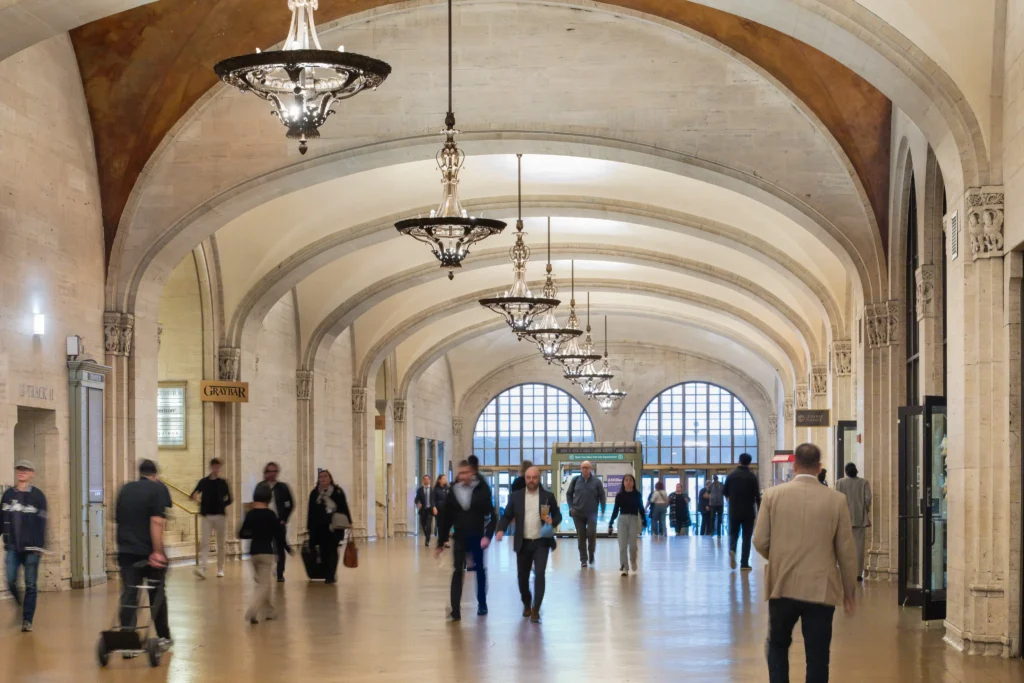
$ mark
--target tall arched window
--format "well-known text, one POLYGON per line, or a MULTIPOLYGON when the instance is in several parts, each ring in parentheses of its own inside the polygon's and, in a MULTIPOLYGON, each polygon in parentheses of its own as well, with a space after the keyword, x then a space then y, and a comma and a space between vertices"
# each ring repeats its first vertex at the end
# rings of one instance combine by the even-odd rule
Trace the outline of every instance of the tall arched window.
POLYGON ((652 464, 683 465, 698 464, 728 464, 737 462, 740 454, 747 451, 757 463, 757 431, 752 416, 742 401, 726 389, 712 384, 700 382, 688 382, 667 389, 650 402, 638 421, 634 438, 643 443, 645 463, 652 464))
POLYGON ((920 400, 920 330, 917 317, 917 290, 916 281, 917 271, 920 264, 918 242, 916 185, 912 176, 910 184, 907 215, 906 271, 905 276, 906 342, 907 359, 906 374, 906 395, 907 405, 918 405, 920 400))
POLYGON ((542 384, 523 384, 506 390, 493 399, 480 414, 474 430, 473 450, 484 466, 518 466, 524 458, 538 464, 548 464, 548 455, 551 445, 557 442, 588 442, 594 440, 593 425, 587 413, 580 403, 566 392, 553 386, 542 384))

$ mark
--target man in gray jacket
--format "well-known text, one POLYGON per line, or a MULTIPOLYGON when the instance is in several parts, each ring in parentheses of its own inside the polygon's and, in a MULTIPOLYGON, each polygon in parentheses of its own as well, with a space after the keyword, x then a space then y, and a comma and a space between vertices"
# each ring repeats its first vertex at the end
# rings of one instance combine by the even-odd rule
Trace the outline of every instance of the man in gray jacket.
POLYGON ((582 474, 575 477, 570 484, 566 498, 577 532, 578 546, 582 568, 593 565, 595 560, 596 538, 598 507, 604 512, 606 505, 606 494, 601 480, 593 474, 592 464, 588 461, 584 461, 581 466, 582 474))
POLYGON ((842 493, 846 496, 856 548, 857 560, 857 581, 863 581, 865 545, 865 535, 867 528, 871 526, 870 516, 872 499, 871 487, 867 480, 858 476, 858 470, 855 464, 851 462, 845 466, 846 476, 836 481, 836 490, 842 493))

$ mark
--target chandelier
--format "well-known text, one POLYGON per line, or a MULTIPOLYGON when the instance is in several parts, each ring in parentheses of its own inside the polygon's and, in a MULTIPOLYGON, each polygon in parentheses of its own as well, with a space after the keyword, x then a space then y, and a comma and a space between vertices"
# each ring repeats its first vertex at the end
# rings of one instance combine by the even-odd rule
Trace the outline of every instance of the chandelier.
POLYGON ((600 407, 604 412, 608 412, 616 408, 621 401, 625 398, 626 392, 621 390, 617 390, 612 387, 611 380, 613 376, 610 372, 608 360, 608 347, 607 316, 605 316, 605 346, 604 359, 600 372, 608 376, 589 392, 588 397, 597 401, 600 407))
POLYGON ((455 117, 452 104, 452 0, 448 0, 448 109, 445 120, 445 142, 436 157, 437 164, 442 176, 442 199, 438 208, 431 211, 428 217, 418 217, 399 221, 394 225, 398 231, 428 245, 442 268, 448 269, 450 280, 454 278, 454 268, 460 268, 472 245, 492 235, 500 233, 507 226, 503 221, 470 216, 458 199, 458 175, 464 163, 465 154, 456 147, 455 136, 460 133, 455 127, 455 117))
POLYGON ((320 138, 319 128, 334 111, 334 106, 338 101, 347 99, 368 88, 375 89, 390 75, 391 67, 383 61, 352 53, 346 53, 341 46, 338 51, 323 50, 319 42, 312 14, 318 7, 318 0, 287 0, 292 14, 289 32, 282 49, 228 58, 216 64, 213 69, 219 78, 243 92, 251 92, 274 105, 273 112, 288 129, 287 138, 299 141, 299 152, 304 155, 307 151, 307 140, 320 138))
MULTIPOLYGON (((582 335, 575 312, 575 300, 573 295, 570 302, 570 313, 567 326, 563 329, 559 324, 554 314, 555 308, 549 308, 524 331, 519 334, 520 339, 527 339, 537 344, 542 354, 549 363, 560 346, 575 337, 582 335)), ((547 227, 547 244, 548 256, 546 270, 546 282, 542 292, 544 297, 554 299, 557 295, 557 288, 553 280, 551 257, 551 229, 549 216, 547 227)))
POLYGON ((587 317, 586 336, 581 348, 581 357, 591 358, 571 368, 562 363, 565 370, 564 377, 581 388, 585 395, 589 396, 603 381, 612 379, 613 375, 609 373, 600 371, 594 366, 594 362, 601 359, 601 354, 594 354, 594 345, 591 337, 590 314, 590 296, 588 292, 587 299, 587 317))
POLYGON ((511 287, 503 294, 479 300, 481 305, 503 316, 508 324, 517 335, 526 331, 533 322, 536 316, 557 307, 560 303, 559 299, 545 295, 537 296, 532 294, 526 281, 526 265, 530 255, 530 251, 523 239, 521 172, 521 154, 517 154, 518 174, 518 207, 519 215, 516 225, 516 241, 509 253, 513 266, 513 281, 511 287))
MULTIPOLYGON (((549 360, 559 364, 563 369, 565 378, 572 380, 582 372, 587 364, 600 360, 602 356, 593 352, 593 344, 590 335, 590 327, 588 321, 586 338, 582 347, 578 342, 577 337, 573 337, 559 347, 556 353, 551 356, 549 360)), ((574 309, 571 309, 569 325, 573 324, 574 309)), ((575 323, 578 328, 578 320, 575 323)))

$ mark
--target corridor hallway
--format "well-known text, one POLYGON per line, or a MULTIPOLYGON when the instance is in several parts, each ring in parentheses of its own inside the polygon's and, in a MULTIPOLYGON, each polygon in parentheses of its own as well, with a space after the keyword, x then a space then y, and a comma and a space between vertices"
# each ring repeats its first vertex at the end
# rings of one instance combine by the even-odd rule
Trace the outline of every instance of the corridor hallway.
MULTIPOLYGON (((358 570, 340 569, 336 588, 306 582, 299 559, 289 562, 287 583, 274 586, 280 619, 251 626, 242 617, 252 586, 249 563, 229 563, 225 579, 196 581, 187 565, 172 569, 169 581, 170 619, 176 647, 159 668, 151 670, 143 658, 127 662, 115 657, 105 671, 96 666, 94 651, 98 632, 107 625, 116 603, 115 584, 89 590, 42 594, 34 634, 19 634, 8 616, 13 603, 0 603, 0 680, 21 683, 153 682, 284 681, 291 683, 350 681, 417 683, 474 681, 550 683, 654 681, 697 683, 743 683, 768 680, 762 652, 767 620, 760 560, 749 574, 728 570, 727 541, 704 537, 671 538, 660 543, 643 538, 640 574, 624 578, 617 572, 617 549, 613 539, 598 542, 598 570, 580 570, 573 540, 562 540, 550 564, 542 625, 533 625, 521 617, 511 542, 494 543, 488 553, 490 615, 478 618, 472 608, 472 585, 465 591, 462 623, 445 623, 451 557, 445 554, 442 567, 416 538, 362 545, 358 570)), ((859 589, 859 610, 855 618, 835 617, 831 681, 839 683, 897 683, 923 682, 1018 683, 1024 679, 1024 661, 962 656, 943 644, 941 623, 925 628, 916 609, 897 610, 894 584, 866 584, 859 589)), ((802 643, 797 634, 793 650, 793 681, 803 681, 802 643)))

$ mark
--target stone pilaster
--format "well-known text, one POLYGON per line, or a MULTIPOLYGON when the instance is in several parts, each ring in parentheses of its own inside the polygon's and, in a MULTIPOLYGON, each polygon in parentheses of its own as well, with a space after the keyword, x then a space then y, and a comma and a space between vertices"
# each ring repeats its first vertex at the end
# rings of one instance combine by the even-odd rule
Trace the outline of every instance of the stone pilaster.
POLYGON ((463 442, 463 418, 459 417, 452 418, 453 444, 452 462, 457 463, 466 458, 469 454, 466 454, 463 442))
MULTIPOLYGON (((297 403, 296 426, 297 480, 301 483, 300 492, 314 480, 315 442, 315 420, 316 400, 314 388, 315 382, 315 374, 312 370, 297 369, 296 374, 296 397, 297 403)), ((299 505, 293 517, 294 522, 290 524, 291 529, 301 534, 305 531, 307 510, 305 505, 299 505)))
POLYGON ((353 386, 351 394, 352 406, 353 470, 352 495, 353 504, 349 506, 353 514, 353 533, 358 538, 366 538, 368 534, 368 469, 370 465, 368 452, 369 432, 367 409, 367 387, 353 386))
MULTIPOLYGON (((832 388, 830 400, 833 419, 833 424, 837 424, 839 420, 856 420, 855 381, 853 374, 853 345, 850 339, 832 341, 831 350, 831 378, 832 388)), ((842 476, 840 472, 835 472, 836 477, 842 476)), ((835 440, 833 435, 833 445, 835 440)))
MULTIPOLYGON (((105 311, 104 316, 104 334, 105 364, 112 368, 107 377, 104 394, 105 406, 105 501, 107 510, 113 510, 117 493, 126 482, 134 479, 135 463, 134 438, 134 407, 132 403, 133 385, 130 359, 134 325, 134 315, 113 311, 105 311)), ((106 570, 111 577, 117 571, 114 515, 108 514, 105 521, 106 549, 106 570)))
POLYGON ((788 398, 784 400, 783 417, 783 445, 784 449, 792 449, 796 447, 795 438, 795 412, 794 403, 792 398, 788 398))
POLYGON ((407 502, 410 496, 409 489, 411 485, 408 474, 409 442, 407 419, 407 399, 395 399, 393 405, 394 433, 394 483, 396 490, 393 498, 396 504, 392 514, 394 521, 394 534, 399 535, 409 535, 408 525, 407 502))
POLYGON ((969 188, 962 200, 952 204, 947 224, 955 212, 970 241, 970 252, 949 263, 948 315, 951 329, 963 332, 949 336, 949 428, 946 489, 949 515, 946 641, 969 653, 1009 656, 1020 653, 1019 628, 1021 558, 1019 545, 1020 513, 1019 395, 1020 389, 1019 268, 1007 265, 1017 256, 1003 257, 1003 195, 1001 187, 969 188), (1011 437, 1011 420, 1018 431, 1011 437))
MULTIPOLYGON (((829 409, 829 381, 828 366, 824 363, 813 365, 811 369, 810 396, 810 407, 816 409, 829 409)), ((834 441, 832 427, 810 429, 810 441, 818 446, 822 453, 823 466, 826 468, 829 481, 834 481, 835 474, 832 464, 834 460, 834 441)))

